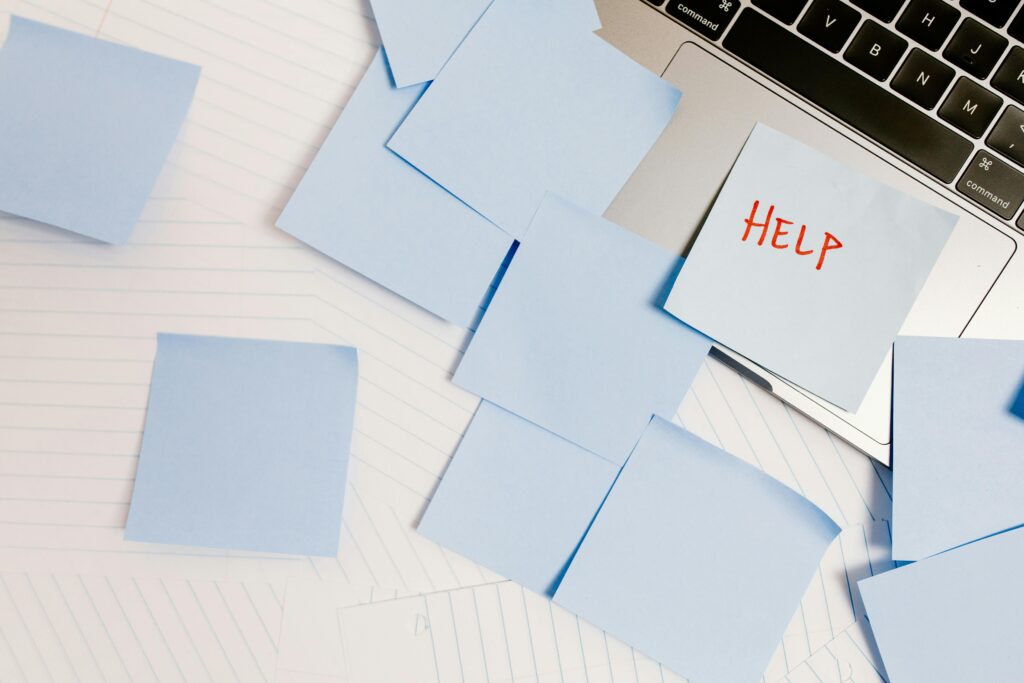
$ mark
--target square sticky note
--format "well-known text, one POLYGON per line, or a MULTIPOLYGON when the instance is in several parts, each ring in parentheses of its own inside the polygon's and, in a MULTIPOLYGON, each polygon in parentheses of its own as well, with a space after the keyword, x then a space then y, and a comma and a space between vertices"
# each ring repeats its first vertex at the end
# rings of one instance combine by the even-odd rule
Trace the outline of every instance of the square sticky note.
POLYGON ((551 595, 613 482, 620 467, 484 400, 480 405, 420 523, 419 532, 434 541, 540 594, 551 595))
MULTIPOLYGON (((488 7, 492 0, 371 0, 374 17, 384 45, 395 85, 403 87, 434 79, 442 67, 488 7)), ((601 26, 592 0, 571 0, 565 4, 566 11, 576 13, 581 21, 595 30, 601 26)))
POLYGON ((894 347, 893 374, 893 557, 902 561, 916 560, 1024 523, 1024 422, 1011 412, 1024 372, 1024 342, 952 338, 898 337, 894 347))
POLYGON ((455 383, 615 463, 622 463, 654 414, 672 415, 677 409, 710 348, 710 341, 667 315, 658 305, 666 285, 679 267, 682 260, 635 235, 560 198, 548 194, 537 212, 528 237, 520 246, 454 376, 455 383))
POLYGON ((444 319, 467 327, 472 322, 513 242, 510 237, 385 147, 386 140, 421 95, 425 85, 399 89, 391 85, 383 53, 378 53, 278 220, 276 225, 313 247, 444 319))
POLYGON ((655 417, 632 453, 592 525, 555 594, 556 602, 692 681, 727 683, 759 680, 830 543, 840 530, 819 508, 778 481, 677 426, 655 417))
POLYGON ((160 334, 141 450, 125 535, 126 540, 308 555, 336 556, 356 396, 357 358, 354 348, 318 344, 160 334))
POLYGON ((199 67, 117 44, 12 16, 9 34, 0 54, 0 210, 49 224, 109 243, 126 243, 154 185, 186 115, 199 75, 199 67))
POLYGON ((1011 531, 860 581, 859 585, 872 631, 891 683, 962 683, 966 681, 1011 683, 1020 680, 1024 665, 1024 650, 1021 646, 1022 620, 1019 607, 1024 603, 1024 584, 1020 577, 1024 559, 1024 529, 1011 531))
POLYGON ((760 123, 753 130, 701 230, 665 306, 674 315, 729 348, 808 391, 846 410, 857 411, 958 218, 880 183, 760 123))
POLYGON ((664 129, 676 109, 680 95, 676 89, 607 44, 562 4, 545 0, 495 0, 388 143, 389 147, 514 237, 521 239, 546 190, 559 194, 591 212, 602 213, 664 129))

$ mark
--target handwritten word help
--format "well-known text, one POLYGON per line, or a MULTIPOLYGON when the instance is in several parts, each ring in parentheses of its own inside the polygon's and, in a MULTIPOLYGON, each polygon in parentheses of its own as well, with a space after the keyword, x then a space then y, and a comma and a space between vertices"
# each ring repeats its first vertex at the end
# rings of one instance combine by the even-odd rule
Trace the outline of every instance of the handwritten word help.
MULTIPOLYGON (((836 236, 826 231, 820 249, 804 249, 803 244, 807 229, 805 224, 800 226, 798 235, 793 247, 796 254, 800 256, 805 256, 817 253, 818 257, 815 269, 821 271, 828 251, 840 249, 843 245, 836 236)), ((770 204, 762 223, 756 221, 758 209, 760 204, 759 200, 755 200, 749 217, 745 221, 745 230, 741 241, 747 241, 751 234, 753 228, 761 228, 760 236, 757 240, 757 246, 763 246, 768 235, 772 222, 775 206, 770 204)), ((782 239, 791 234, 784 227, 794 225, 793 221, 775 216, 775 222, 770 241, 771 247, 781 250, 788 249, 792 244, 782 239)))

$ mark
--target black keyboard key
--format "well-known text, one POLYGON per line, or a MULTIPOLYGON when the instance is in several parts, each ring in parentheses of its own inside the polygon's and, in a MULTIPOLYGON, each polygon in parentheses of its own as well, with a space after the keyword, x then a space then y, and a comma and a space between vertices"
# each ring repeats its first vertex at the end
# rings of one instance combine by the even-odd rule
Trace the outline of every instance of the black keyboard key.
POLYGON ((943 57, 954 65, 959 67, 969 74, 981 79, 987 78, 1008 45, 1008 40, 982 25, 981 23, 968 17, 959 27, 943 52, 943 57))
POLYGON ((993 87, 1018 102, 1024 103, 1024 49, 1018 46, 1014 46, 996 72, 991 81, 993 87))
POLYGON ((717 40, 722 34, 740 8, 739 0, 670 0, 664 9, 667 13, 693 29, 697 32, 713 40, 717 40))
POLYGON ((855 5, 864 10, 873 16, 884 22, 891 22, 895 17, 899 10, 903 5, 906 0, 852 0, 855 5))
POLYGON ((996 27, 1002 27, 1022 0, 960 0, 961 7, 996 27))
POLYGON ((966 77, 960 77, 938 111, 939 116, 972 137, 980 138, 996 115, 1002 104, 1002 99, 966 77))
POLYGON ((1011 219, 1024 201, 1024 175, 1015 170, 1009 165, 983 150, 977 153, 956 186, 959 192, 1004 219, 1011 219))
POLYGON ((1024 111, 1014 106, 1008 106, 1000 117, 986 141, 990 147, 1003 154, 1021 166, 1024 166, 1024 111))
POLYGON ((753 4, 785 24, 792 24, 803 9, 807 5, 807 0, 752 0, 753 4))
POLYGON ((1010 24, 1007 31, 1011 38, 1024 42, 1024 12, 1019 12, 1010 24))
POLYGON ((954 77, 954 69, 934 58, 919 48, 914 48, 897 73, 892 82, 892 88, 925 109, 932 109, 937 103, 954 77))
POLYGON ((827 55, 754 9, 745 8, 722 43, 726 49, 823 109, 944 182, 952 182, 973 148, 970 142, 895 95, 827 55))
POLYGON ((860 14, 852 8, 838 0, 814 0, 797 27, 800 32, 825 49, 833 53, 838 52, 852 33, 860 18, 860 14))
POLYGON ((896 25, 897 30, 911 38, 930 50, 937 50, 948 36, 960 17, 960 12, 943 0, 911 0, 910 4, 900 17, 896 25))
POLYGON ((863 24, 844 54, 846 60, 877 80, 882 81, 886 80, 907 48, 907 41, 886 29, 876 22, 868 19, 863 24))

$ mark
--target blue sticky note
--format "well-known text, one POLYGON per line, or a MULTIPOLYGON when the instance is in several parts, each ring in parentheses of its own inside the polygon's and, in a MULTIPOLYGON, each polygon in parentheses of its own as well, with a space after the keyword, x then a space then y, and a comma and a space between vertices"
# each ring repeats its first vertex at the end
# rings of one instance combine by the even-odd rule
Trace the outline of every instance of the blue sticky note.
POLYGON ((619 471, 619 467, 584 449, 498 407, 483 400, 417 529, 422 535, 540 594, 551 595, 619 471))
POLYGON ((0 54, 0 210, 52 225, 110 243, 126 243, 149 196, 188 110, 200 71, 197 66, 13 16, 7 40, 0 54))
POLYGON ((894 346, 892 463, 893 467, 893 558, 910 562, 1024 523, 1024 422, 1010 412, 1024 376, 1024 342, 951 338, 899 337, 894 346))
POLYGON ((681 259, 602 218, 594 216, 560 198, 548 194, 536 214, 528 237, 520 246, 454 376, 455 383, 615 463, 622 464, 653 414, 673 415, 710 349, 710 341, 667 315, 657 304, 667 283, 680 266, 681 259))
POLYGON ((759 681, 825 552, 839 531, 831 519, 806 499, 764 473, 673 424, 655 416, 620 473, 556 592, 554 601, 694 682, 732 683, 759 681))
POLYGON ((547 0, 495 0, 388 143, 389 147, 514 237, 522 238, 546 190, 559 194, 597 215, 604 211, 670 120, 681 96, 676 89, 607 44, 561 5, 547 0))
POLYGON ((889 350, 956 223, 958 217, 883 184, 768 126, 759 123, 753 130, 700 231, 665 306, 668 311, 725 346, 808 391, 848 411, 856 411, 883 368, 889 350))
POLYGON ((1024 667, 1024 649, 1020 646, 1024 631, 1020 610, 1024 602, 1024 584, 1021 580, 1021 568, 1024 564, 1024 529, 1008 532, 860 581, 859 586, 871 628, 891 683, 962 683, 966 681, 1007 682, 1020 681, 1024 667))
POLYGON ((295 237, 442 318, 467 327, 472 322, 513 242, 510 237, 385 147, 386 140, 422 94, 425 85, 399 89, 391 86, 383 53, 378 53, 276 224, 295 237))
POLYGON ((308 555, 336 556, 356 396, 357 358, 354 348, 318 344, 160 334, 141 450, 125 535, 126 540, 308 555))
MULTIPOLYGON (((375 20, 385 48, 395 85, 402 87, 432 80, 489 6, 492 0, 370 0, 375 20)), ((595 29, 601 26, 592 0, 575 0, 567 5, 567 10, 577 13, 583 22, 595 29)))

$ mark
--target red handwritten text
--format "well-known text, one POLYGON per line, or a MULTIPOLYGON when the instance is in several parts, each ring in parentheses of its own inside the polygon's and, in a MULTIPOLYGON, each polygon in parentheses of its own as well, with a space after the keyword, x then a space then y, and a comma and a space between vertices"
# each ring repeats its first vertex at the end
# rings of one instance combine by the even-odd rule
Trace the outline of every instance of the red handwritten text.
MULTIPOLYGON (((795 253, 800 256, 804 256, 819 253, 815 269, 821 271, 827 253, 832 250, 840 249, 843 245, 836 236, 826 231, 824 235, 824 240, 820 249, 804 249, 803 245, 807 229, 805 224, 800 226, 796 242, 792 245, 795 253)), ((761 228, 760 236, 756 239, 758 246, 763 246, 768 237, 772 222, 775 206, 770 204, 762 223, 756 220, 760 202, 755 199, 750 215, 745 221, 745 230, 741 241, 747 241, 750 237, 753 228, 761 228)), ((771 231, 770 246, 776 249, 784 250, 791 246, 788 241, 782 241, 791 233, 784 228, 795 224, 791 221, 778 217, 774 217, 774 227, 771 231)))

